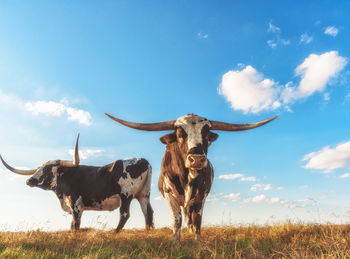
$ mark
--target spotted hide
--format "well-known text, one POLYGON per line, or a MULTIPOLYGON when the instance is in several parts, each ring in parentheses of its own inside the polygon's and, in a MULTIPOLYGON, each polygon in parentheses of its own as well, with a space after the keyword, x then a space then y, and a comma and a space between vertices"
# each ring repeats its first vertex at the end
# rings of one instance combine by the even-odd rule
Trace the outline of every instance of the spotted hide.
MULTIPOLYGON (((150 190, 152 169, 149 163, 144 158, 135 158, 123 160, 118 160, 111 164, 101 167, 90 166, 74 164, 75 163, 59 160, 53 160, 45 163, 31 172, 15 169, 8 165, 0 156, 3 163, 8 169, 16 173, 25 174, 34 174, 27 181, 27 185, 53 191, 59 199, 62 209, 68 213, 72 214, 73 218, 71 225, 71 230, 78 230, 80 227, 81 217, 84 210, 105 210, 112 211, 120 207, 120 220, 115 232, 121 231, 130 216, 129 209, 132 199, 137 199, 141 206, 142 211, 144 215, 147 229, 153 228, 153 210, 150 203, 150 190)), ((78 157, 75 161, 79 161, 78 157)))
POLYGON ((188 115, 178 119, 175 124, 176 128, 175 132, 162 137, 161 142, 166 145, 166 151, 162 163, 161 172, 159 180, 159 190, 167 202, 173 218, 173 227, 176 241, 180 239, 180 231, 182 223, 181 209, 182 209, 188 225, 189 229, 196 234, 196 239, 199 240, 201 226, 203 206, 206 198, 210 191, 214 174, 213 167, 206 157, 209 145, 219 136, 209 130, 209 121, 202 117, 192 115, 188 115))
POLYGON ((214 175, 213 168, 207 157, 208 147, 217 139, 218 135, 210 130, 235 131, 247 130, 262 126, 276 118, 276 116, 267 120, 256 123, 246 124, 233 124, 224 122, 214 121, 192 114, 186 115, 175 120, 153 123, 138 123, 125 121, 106 114, 112 119, 121 124, 134 129, 152 131, 173 130, 173 133, 167 134, 160 138, 161 142, 166 145, 166 150, 162 162, 161 171, 158 184, 159 190, 167 202, 172 214, 174 235, 175 240, 180 240, 180 231, 182 223, 181 209, 186 219, 189 229, 195 233, 197 241, 200 237, 203 208, 206 198, 210 191, 214 175))

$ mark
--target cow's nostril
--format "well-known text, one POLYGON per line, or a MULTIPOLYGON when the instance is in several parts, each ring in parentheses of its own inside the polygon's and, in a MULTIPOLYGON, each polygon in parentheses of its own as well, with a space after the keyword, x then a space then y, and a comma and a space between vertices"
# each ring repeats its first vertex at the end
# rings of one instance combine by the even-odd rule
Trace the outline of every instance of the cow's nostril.
POLYGON ((196 160, 191 156, 188 157, 190 158, 188 158, 191 163, 192 163, 196 160))
POLYGON ((200 162, 203 163, 206 161, 206 158, 202 157, 204 158, 201 158, 200 162))

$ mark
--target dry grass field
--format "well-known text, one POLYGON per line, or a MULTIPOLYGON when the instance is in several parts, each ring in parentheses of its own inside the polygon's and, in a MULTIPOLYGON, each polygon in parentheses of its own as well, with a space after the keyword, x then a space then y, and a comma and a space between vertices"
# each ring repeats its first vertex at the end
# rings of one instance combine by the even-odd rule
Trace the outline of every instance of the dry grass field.
POLYGON ((201 242, 195 242, 192 236, 185 228, 182 232, 182 239, 180 243, 173 243, 172 238, 172 231, 167 228, 158 229, 150 231, 138 230, 124 230, 117 235, 110 231, 105 231, 90 229, 84 229, 78 232, 63 231, 53 232, 32 231, 28 232, 0 232, 0 258, 350 258, 350 226, 344 225, 317 225, 289 224, 273 225, 272 226, 212 227, 203 228, 201 242))

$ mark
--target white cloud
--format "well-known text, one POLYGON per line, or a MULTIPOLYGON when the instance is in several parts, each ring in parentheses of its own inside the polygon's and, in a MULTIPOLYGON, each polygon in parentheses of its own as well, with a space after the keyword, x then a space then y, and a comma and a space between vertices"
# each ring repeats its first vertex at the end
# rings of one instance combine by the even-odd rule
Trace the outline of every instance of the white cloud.
POLYGON ((285 46, 290 44, 290 40, 280 39, 280 41, 284 46, 285 44, 285 46))
POLYGON ((250 198, 245 199, 243 202, 248 203, 250 202, 255 203, 259 203, 266 202, 268 201, 268 197, 267 199, 266 195, 262 195, 264 194, 260 195, 250 198))
POLYGON ((324 34, 329 35, 335 37, 336 37, 339 32, 339 29, 333 26, 329 26, 325 28, 324 34))
POLYGON ((277 39, 273 39, 267 40, 267 44, 268 44, 270 48, 274 49, 275 48, 279 45, 281 45, 286 46, 290 44, 290 40, 281 39, 280 37, 275 38, 277 39))
POLYGON ((239 181, 247 181, 252 182, 257 181, 256 177, 251 176, 247 177, 244 176, 244 174, 227 174, 225 175, 221 175, 217 178, 227 180, 232 180, 239 179, 239 181))
POLYGON ((313 39, 314 38, 306 33, 303 33, 300 37, 300 43, 308 44, 312 42, 313 39))
POLYGON ((312 54, 307 57, 301 65, 296 68, 296 75, 301 76, 301 81, 297 87, 290 87, 288 84, 282 92, 281 97, 284 103, 291 103, 299 99, 308 97, 316 92, 320 92, 324 91, 330 79, 335 77, 344 68, 348 61, 343 57, 339 56, 337 51, 331 51, 320 55, 312 54))
POLYGON ((270 48, 276 48, 277 47, 277 43, 273 40, 268 40, 267 43, 268 44, 270 48))
POLYGON ((239 200, 241 196, 240 193, 229 193, 231 194, 223 195, 223 199, 224 198, 231 200, 233 202, 235 202, 239 200))
POLYGON ((209 35, 202 32, 198 32, 197 35, 198 38, 201 39, 207 39, 209 35))
POLYGON ((309 169, 315 169, 325 173, 329 173, 336 169, 343 168, 350 168, 350 141, 338 145, 334 148, 330 148, 328 145, 319 151, 313 152, 304 156, 303 161, 308 161, 304 168, 309 169))
POLYGON ((254 192, 259 191, 267 191, 272 189, 272 185, 270 184, 255 184, 249 189, 254 192))
POLYGON ((274 33, 278 33, 280 32, 280 28, 279 27, 275 25, 270 22, 269 23, 267 31, 270 32, 274 33))
POLYGON ((242 181, 253 182, 257 181, 256 177, 251 176, 249 177, 242 177, 238 180, 242 181))
MULTIPOLYGON (((85 160, 98 154, 102 152, 102 150, 98 149, 82 149, 84 150, 79 150, 79 156, 81 160, 85 160)), ((68 153, 73 157, 74 155, 74 149, 69 149, 68 153)))
POLYGON ((66 111, 68 116, 68 120, 75 121, 76 121, 81 124, 85 125, 90 126, 92 122, 91 121, 91 117, 90 113, 81 109, 77 109, 69 107, 66 107, 66 111))
POLYGON ((65 109, 66 109, 64 104, 51 101, 38 101, 33 103, 28 101, 25 105, 26 109, 32 113, 34 115, 45 114, 43 115, 53 116, 57 117, 62 115, 65 111, 65 109))
POLYGON ((263 110, 277 109, 281 103, 277 100, 279 93, 279 89, 275 87, 277 84, 273 80, 266 78, 262 74, 258 72, 251 66, 247 66, 242 70, 231 70, 223 75, 221 84, 218 92, 223 95, 231 104, 232 108, 236 110, 241 110, 245 113, 257 113, 263 110))
POLYGON ((344 179, 346 178, 349 178, 350 177, 350 173, 345 173, 340 176, 338 177, 344 179))
POLYGON ((269 202, 269 203, 273 204, 278 203, 282 200, 281 199, 277 197, 274 197, 270 199, 269 202))
POLYGON ((80 109, 76 109, 69 106, 67 99, 63 99, 60 102, 46 101, 26 102, 25 105, 26 110, 30 112, 34 115, 37 116, 41 114, 48 116, 60 117, 66 115, 68 120, 75 121, 79 123, 87 126, 91 126, 91 116, 89 112, 80 109))
POLYGON ((217 178, 221 179, 230 180, 234 180, 238 178, 240 178, 244 175, 242 174, 228 174, 224 175, 221 175, 217 178))
POLYGON ((163 197, 162 196, 158 196, 153 199, 158 201, 163 199, 163 197))
MULTIPOLYGON (((310 96, 317 92, 323 92, 332 79, 337 77, 347 64, 347 59, 339 55, 337 51, 330 51, 319 55, 315 54, 311 54, 295 69, 295 74, 301 78, 299 84, 293 84, 293 82, 289 82, 283 87, 278 83, 272 79, 267 78, 261 73, 251 66, 240 67, 238 70, 231 70, 224 74, 218 90, 220 94, 224 96, 226 100, 230 102, 231 106, 234 110, 240 110, 246 113, 257 113, 266 110, 274 110, 282 106, 287 110, 291 110, 289 105, 299 100, 310 96)), ((327 91, 323 96, 325 101, 330 101, 330 95, 327 91)))
POLYGON ((325 101, 329 101, 330 99, 330 94, 329 93, 325 93, 323 96, 323 97, 325 101))

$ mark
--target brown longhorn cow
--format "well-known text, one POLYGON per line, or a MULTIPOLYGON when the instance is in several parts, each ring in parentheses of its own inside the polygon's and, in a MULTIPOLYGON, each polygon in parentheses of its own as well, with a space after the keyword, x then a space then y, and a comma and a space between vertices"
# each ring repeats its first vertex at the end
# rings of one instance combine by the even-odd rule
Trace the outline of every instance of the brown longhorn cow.
POLYGON ((179 240, 182 221, 181 208, 182 208, 190 230, 196 234, 196 240, 199 240, 202 217, 202 213, 205 200, 210 191, 214 175, 212 166, 207 157, 208 146, 217 139, 218 135, 210 130, 233 131, 240 131, 252 129, 263 125, 275 119, 277 116, 261 122, 249 124, 233 124, 209 120, 203 117, 192 114, 186 115, 175 120, 156 123, 135 123, 122 120, 106 114, 112 119, 121 124, 138 130, 153 131, 174 130, 174 132, 161 137, 160 141, 166 145, 166 150, 162 161, 161 172, 158 186, 161 193, 167 202, 173 217, 173 223, 174 239, 179 240))

